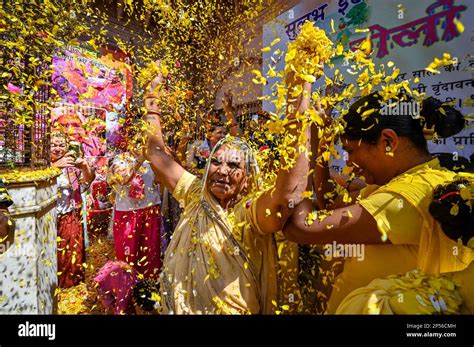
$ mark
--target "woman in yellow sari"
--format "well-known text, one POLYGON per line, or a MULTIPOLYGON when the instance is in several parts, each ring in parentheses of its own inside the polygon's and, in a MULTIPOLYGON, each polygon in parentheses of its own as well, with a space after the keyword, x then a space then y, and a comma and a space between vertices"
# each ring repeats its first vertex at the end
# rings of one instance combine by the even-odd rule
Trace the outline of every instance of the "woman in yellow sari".
MULTIPOLYGON (((306 185, 306 177, 309 170, 307 155, 296 149, 295 164, 290 170, 279 170, 274 187, 251 200, 244 200, 242 196, 259 190, 257 179, 258 168, 251 149, 244 141, 238 138, 226 138, 218 142, 213 149, 202 181, 187 171, 166 154, 161 132, 159 109, 155 107, 157 94, 163 79, 160 75, 152 81, 146 96, 147 120, 154 128, 149 134, 145 157, 149 160, 153 169, 160 180, 181 204, 184 210, 165 255, 161 277, 161 301, 163 313, 189 314, 269 314, 274 312, 278 298, 276 250, 272 234, 281 229, 295 203, 300 201, 306 185)), ((296 113, 302 114, 308 107, 311 84, 307 82, 293 81, 293 85, 302 84, 304 91, 297 99, 289 100, 288 125, 296 122, 296 113)), ((310 141, 308 129, 289 125, 287 134, 293 138, 291 143, 298 149, 298 136, 306 134, 306 146, 310 141)))
POLYGON ((456 314, 461 313, 474 314, 474 193, 474 174, 464 174, 461 178, 447 185, 437 188, 434 193, 434 200, 430 205, 429 209, 434 218, 439 222, 444 233, 452 240, 457 240, 460 245, 468 247, 471 253, 470 265, 465 270, 440 274, 428 274, 415 270, 402 275, 395 275, 382 279, 376 279, 366 286, 353 291, 344 299, 337 309, 336 314, 456 314))
POLYGON ((434 273, 462 270, 467 266, 469 254, 465 247, 461 247, 456 255, 451 252, 456 242, 447 238, 427 210, 435 187, 453 179, 456 174, 441 167, 439 161, 431 156, 427 149, 427 142, 424 136, 424 129, 433 129, 441 137, 449 137, 461 131, 465 124, 463 116, 455 109, 429 97, 421 103, 419 113, 409 113, 405 105, 415 105, 416 101, 407 95, 401 94, 390 100, 385 100, 384 94, 376 92, 361 98, 350 107, 348 113, 343 116, 345 131, 342 137, 343 147, 348 155, 348 164, 358 176, 363 176, 368 186, 360 191, 333 196, 334 186, 329 178, 328 159, 322 155, 328 145, 327 141, 320 141, 318 148, 319 162, 315 169, 317 204, 320 209, 328 209, 330 213, 324 218, 314 218, 313 203, 309 200, 303 201, 295 210, 284 228, 284 232, 288 239, 296 242, 323 245, 333 257, 341 255, 334 252, 334 248, 344 251, 345 260, 343 272, 336 278, 326 312, 333 315, 342 300, 353 290, 365 286, 376 278, 382 278, 392 274, 405 273, 415 268, 434 273), (405 111, 395 115, 384 112, 387 106, 398 102, 399 110, 405 111), (361 256, 348 253, 358 247, 362 250, 361 256), (314 220, 308 223, 307 215, 311 212, 314 220))

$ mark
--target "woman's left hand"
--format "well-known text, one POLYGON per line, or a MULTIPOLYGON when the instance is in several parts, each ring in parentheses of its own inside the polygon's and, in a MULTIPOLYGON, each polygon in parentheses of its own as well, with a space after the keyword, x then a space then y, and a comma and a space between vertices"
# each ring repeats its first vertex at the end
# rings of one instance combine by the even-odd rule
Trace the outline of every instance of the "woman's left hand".
POLYGON ((95 176, 95 172, 84 158, 80 158, 76 159, 75 164, 75 166, 79 168, 81 170, 83 178, 84 183, 88 184, 94 180, 95 176))
POLYGON ((76 167, 80 168, 82 170, 90 170, 90 166, 88 162, 82 157, 80 157, 76 159, 74 163, 76 167))

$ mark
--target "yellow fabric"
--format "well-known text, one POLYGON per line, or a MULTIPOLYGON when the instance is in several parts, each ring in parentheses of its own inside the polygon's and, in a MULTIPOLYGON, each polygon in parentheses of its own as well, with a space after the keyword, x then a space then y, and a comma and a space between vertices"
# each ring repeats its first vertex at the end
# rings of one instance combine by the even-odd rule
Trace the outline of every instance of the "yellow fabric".
MULTIPOLYGON (((366 286, 356 289, 343 299, 336 311, 339 314, 449 314, 457 313, 466 314, 474 314, 474 262, 472 254, 474 245, 463 246, 462 244, 457 244, 445 236, 439 224, 434 222, 430 233, 426 226, 428 222, 424 220, 422 232, 420 239, 420 252, 419 257, 422 261, 416 262, 437 273, 432 274, 417 270, 412 271, 400 276, 390 276, 384 279, 375 279, 366 286), (427 249, 427 255, 420 254, 427 249), (429 255, 434 258, 428 259, 429 255), (434 251, 428 248, 433 247, 434 251)), ((421 197, 421 191, 411 192, 410 203, 417 202, 416 197, 421 197)), ((417 209, 425 216, 423 199, 418 199, 417 209)), ((465 173, 462 175, 473 183, 474 175, 465 173)), ((402 188, 404 183, 400 183, 397 188, 402 188)), ((434 174, 426 180, 428 181, 433 178, 434 174)), ((391 231, 387 231, 389 238, 391 231)))
POLYGON ((374 279, 368 286, 357 289, 350 293, 341 303, 335 312, 337 314, 394 314, 390 305, 390 299, 391 295, 388 291, 392 284, 391 281, 386 280, 374 279))
POLYGON ((299 266, 298 258, 299 256, 298 244, 287 240, 282 232, 277 232, 275 235, 278 253, 278 265, 279 301, 279 306, 284 308, 281 313, 288 314, 292 314, 300 312, 302 303, 300 290, 298 282, 299 266))
POLYGON ((277 300, 277 279, 276 248, 272 235, 264 235, 258 227, 256 220, 255 204, 243 202, 235 206, 233 210, 225 212, 206 188, 202 191, 202 183, 194 175, 185 172, 175 188, 173 195, 182 205, 184 209, 181 219, 175 230, 165 255, 161 280, 162 301, 163 313, 188 314, 268 314, 273 313, 275 307, 271 302, 277 300))
POLYGON ((440 226, 429 213, 428 207, 433 197, 433 190, 439 185, 453 180, 455 173, 441 167, 438 159, 436 158, 428 162, 415 167, 396 177, 384 186, 369 186, 361 191, 361 198, 359 202, 378 222, 379 229, 382 234, 386 234, 392 245, 374 245, 365 247, 365 260, 359 263, 355 258, 350 258, 345 261, 343 272, 336 278, 335 285, 329 301, 326 313, 333 314, 341 302, 349 293, 358 288, 365 286, 372 280, 394 274, 404 273, 416 268, 433 273, 462 270, 470 263, 472 256, 472 250, 465 247, 458 246, 455 241, 448 239, 442 231, 440 226), (400 210, 400 215, 396 213, 399 199, 403 199, 400 210), (458 254, 453 256, 453 246, 457 246, 458 254), (417 211, 420 221, 413 221, 416 215, 413 210, 417 211), (411 225, 421 225, 420 232, 411 225), (412 211, 406 212, 411 207, 412 211), (406 225, 405 229, 400 226, 406 225))
MULTIPOLYGON (((421 236, 419 242, 419 248, 417 268, 424 272, 433 273, 439 273, 459 271, 467 267, 474 258, 474 251, 471 249, 462 245, 458 245, 457 241, 452 240, 447 237, 442 230, 440 224, 436 222, 429 212, 429 204, 432 202, 434 189, 438 186, 453 181, 456 175, 455 173, 441 167, 437 158, 423 165, 412 169, 408 172, 397 177, 388 184, 377 191, 401 195, 404 198, 419 212, 422 217, 422 221, 421 236)), ((390 232, 388 235, 390 240, 390 232)))
MULTIPOLYGON (((467 309, 472 303, 472 291, 467 295, 462 296, 461 288, 457 286, 452 274, 427 274, 415 270, 400 276, 390 276, 385 279, 375 279, 368 286, 357 289, 350 293, 341 303, 336 312, 338 314, 449 314, 468 313, 467 309)), ((472 281, 474 277, 472 273, 463 273, 463 280, 472 281)))
POLYGON ((391 243, 395 245, 401 245, 405 244, 418 245, 421 235, 422 221, 422 217, 418 211, 412 207, 408 201, 400 195, 393 193, 387 193, 377 192, 364 199, 360 200, 359 204, 373 216, 377 223, 378 227, 382 234, 387 236, 391 243))
POLYGON ((389 275, 404 273, 416 268, 417 261, 418 247, 413 245, 390 245, 365 245, 364 254, 365 256, 363 261, 359 261, 355 258, 348 258, 345 260, 343 272, 336 277, 326 310, 326 314, 335 314, 339 305, 344 298, 355 289, 366 286, 373 280, 377 278, 383 278, 389 275))

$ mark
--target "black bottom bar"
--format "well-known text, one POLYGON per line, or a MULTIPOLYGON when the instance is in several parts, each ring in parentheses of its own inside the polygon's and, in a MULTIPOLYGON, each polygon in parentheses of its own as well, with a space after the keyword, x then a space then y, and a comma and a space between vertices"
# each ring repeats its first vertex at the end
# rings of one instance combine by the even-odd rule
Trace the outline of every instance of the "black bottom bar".
POLYGON ((188 344, 194 346, 198 344, 246 344, 282 344, 289 345, 302 344, 319 345, 323 344, 334 345, 412 345, 429 344, 459 346, 463 345, 470 346, 474 345, 474 316, 40 316, 0 316, 0 346, 42 344, 66 345, 79 344, 89 345, 120 344, 137 345, 150 344, 162 346, 168 344, 188 344))

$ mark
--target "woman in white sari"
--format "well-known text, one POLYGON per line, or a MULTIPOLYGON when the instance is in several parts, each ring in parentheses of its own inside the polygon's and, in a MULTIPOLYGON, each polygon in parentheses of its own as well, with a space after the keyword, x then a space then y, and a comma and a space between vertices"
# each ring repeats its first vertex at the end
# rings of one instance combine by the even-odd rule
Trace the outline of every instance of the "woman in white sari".
POLYGON ((293 167, 289 170, 280 169, 274 186, 254 199, 246 200, 242 198, 248 193, 258 191, 257 177, 258 167, 250 147, 240 138, 224 138, 213 149, 202 181, 187 171, 166 154, 161 132, 160 115, 156 100, 160 93, 159 88, 164 79, 160 74, 150 84, 145 95, 146 117, 153 129, 149 134, 145 156, 160 180, 183 206, 184 210, 165 255, 161 280, 161 302, 164 313, 187 314, 272 314, 277 307, 278 296, 276 248, 272 234, 280 230, 290 214, 292 207, 302 200, 302 193, 305 189, 309 167, 307 153, 298 151, 298 138, 304 131, 307 145, 310 140, 309 130, 295 125, 297 113, 303 114, 308 107, 311 83, 293 80, 290 87, 301 84, 305 91, 289 102, 291 112, 287 112, 288 126, 287 136, 291 136, 295 151, 293 167))

